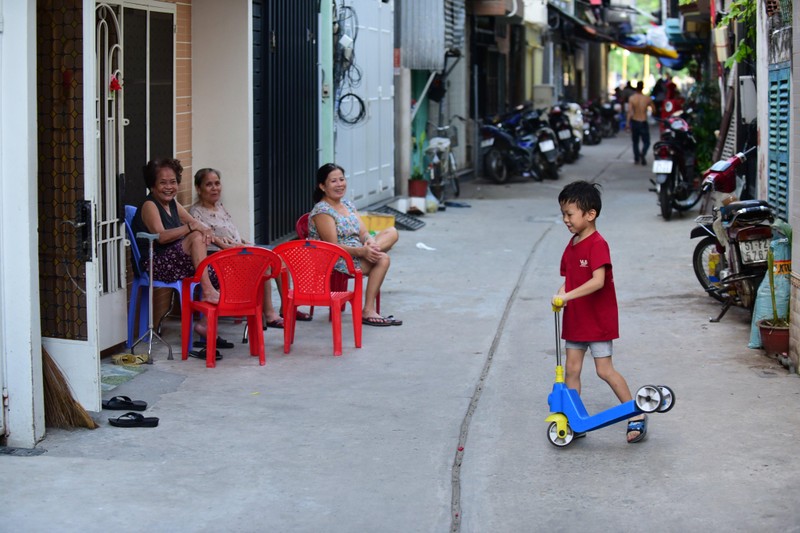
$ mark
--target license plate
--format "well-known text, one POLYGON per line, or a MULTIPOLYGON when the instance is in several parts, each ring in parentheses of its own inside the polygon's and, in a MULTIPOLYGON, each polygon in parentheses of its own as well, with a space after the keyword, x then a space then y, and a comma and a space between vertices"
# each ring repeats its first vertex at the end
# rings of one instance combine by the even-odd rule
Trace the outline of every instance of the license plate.
POLYGON ((761 239, 763 240, 741 241, 739 244, 743 264, 749 264, 767 261, 767 255, 769 248, 769 239, 761 239))
POLYGON ((555 145, 553 141, 551 140, 543 140, 545 141, 541 141, 539 145, 542 152, 547 152, 555 149, 555 145))
POLYGON ((572 136, 571 131, 567 130, 559 130, 558 133, 558 137, 563 140, 568 139, 572 136))
POLYGON ((494 138, 489 138, 481 141, 480 145, 482 148, 492 146, 494 143, 494 138))
POLYGON ((668 174, 672 172, 673 164, 673 160, 654 160, 652 168, 652 172, 656 174, 668 174))

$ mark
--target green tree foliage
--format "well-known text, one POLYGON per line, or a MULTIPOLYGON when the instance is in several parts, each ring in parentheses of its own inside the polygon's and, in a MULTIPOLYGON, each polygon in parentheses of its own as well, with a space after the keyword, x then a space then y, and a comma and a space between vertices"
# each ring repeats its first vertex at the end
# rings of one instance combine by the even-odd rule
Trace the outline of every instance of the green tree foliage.
POLYGON ((725 68, 730 68, 734 63, 738 63, 755 60, 756 20, 756 2, 753 0, 734 0, 730 6, 730 11, 720 20, 720 25, 732 26, 735 23, 741 23, 745 29, 745 36, 739 42, 733 55, 728 58, 725 63, 725 68))

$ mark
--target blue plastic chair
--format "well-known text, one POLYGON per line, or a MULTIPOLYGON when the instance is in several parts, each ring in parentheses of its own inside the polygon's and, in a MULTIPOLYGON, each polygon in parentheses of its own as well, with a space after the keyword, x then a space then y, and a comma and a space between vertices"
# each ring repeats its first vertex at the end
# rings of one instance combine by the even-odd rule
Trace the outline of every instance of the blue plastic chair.
MULTIPOLYGON (((131 348, 134 342, 146 331, 148 319, 149 302, 147 297, 141 299, 142 289, 148 288, 150 284, 148 272, 141 268, 141 254, 132 227, 132 222, 137 210, 136 206, 125 205, 125 225, 128 238, 131 244, 132 266, 134 277, 132 286, 128 312, 128 334, 127 347, 131 348), (138 323, 139 324, 138 333, 134 332, 137 303, 140 308, 138 323)), ((153 288, 168 288, 178 292, 178 301, 182 301, 182 281, 180 280, 170 283, 154 280, 153 288)), ((191 284, 193 292, 197 284, 191 284)), ((159 320, 159 328, 161 320, 159 320)))

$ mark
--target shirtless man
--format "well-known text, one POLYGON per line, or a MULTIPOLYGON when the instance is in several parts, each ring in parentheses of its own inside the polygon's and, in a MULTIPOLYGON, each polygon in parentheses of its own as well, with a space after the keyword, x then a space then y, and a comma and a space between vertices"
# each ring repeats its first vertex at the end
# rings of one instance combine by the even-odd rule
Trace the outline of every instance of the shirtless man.
POLYGON ((634 158, 636 164, 646 165, 646 153, 650 145, 649 127, 647 121, 647 111, 649 106, 656 112, 655 105, 651 98, 643 95, 643 82, 639 81, 636 87, 636 92, 629 98, 627 114, 626 129, 631 131, 633 146, 634 158), (639 145, 640 138, 642 142, 642 147, 640 152, 639 145))

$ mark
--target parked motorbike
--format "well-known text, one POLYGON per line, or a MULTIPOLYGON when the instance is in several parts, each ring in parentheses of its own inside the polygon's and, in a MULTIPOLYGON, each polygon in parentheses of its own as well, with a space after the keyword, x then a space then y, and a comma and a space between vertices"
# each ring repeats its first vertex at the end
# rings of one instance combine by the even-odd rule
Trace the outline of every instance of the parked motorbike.
POLYGON ((719 322, 732 305, 752 309, 758 288, 767 270, 767 256, 772 235, 771 225, 774 219, 774 212, 770 205, 762 200, 732 201, 715 210, 714 215, 702 215, 696 219, 697 225, 691 232, 691 238, 703 237, 693 252, 693 267, 698 280, 708 294, 724 304, 720 314, 711 322, 719 322))
POLYGON ((558 104, 551 107, 548 113, 550 127, 555 131, 558 138, 558 143, 564 158, 564 162, 569 163, 576 161, 579 155, 580 147, 580 141, 575 135, 569 118, 566 113, 564 104, 558 104))
MULTIPOLYGON (((497 183, 505 183, 511 175, 517 175, 530 176, 534 171, 534 152, 537 142, 533 135, 523 135, 517 136, 515 131, 506 126, 501 122, 494 123, 489 122, 481 124, 479 131, 481 138, 480 145, 485 174, 497 183)), ((540 177, 534 174, 534 178, 540 177)))
POLYGON ((665 129, 661 136, 661 140, 655 143, 653 147, 653 160, 652 171, 655 175, 655 179, 650 181, 655 185, 653 191, 657 193, 662 216, 667 221, 671 219, 673 209, 682 212, 692 208, 697 204, 701 196, 700 184, 696 177, 696 160, 695 156, 696 142, 691 130, 689 123, 684 116, 689 116, 690 110, 680 111, 665 119, 665 129))
POLYGON ((705 195, 701 207, 701 213, 707 213, 710 207, 717 208, 722 206, 724 201, 731 197, 741 198, 746 179, 742 174, 748 155, 758 147, 754 146, 725 159, 718 161, 703 173, 703 181, 701 187, 701 195, 705 195))
POLYGON ((558 180, 558 172, 560 153, 556 134, 554 130, 550 127, 542 110, 529 110, 524 115, 520 126, 522 131, 527 135, 533 135, 536 140, 536 145, 534 148, 534 161, 535 169, 540 178, 558 180))
POLYGON ((622 105, 614 99, 610 102, 596 103, 594 105, 596 112, 600 118, 600 132, 603 137, 607 138, 615 136, 619 130, 620 126, 620 115, 622 112, 622 105))
POLYGON ((600 143, 603 137, 601 131, 601 127, 602 119, 599 114, 596 107, 590 102, 586 102, 583 107, 582 111, 583 119, 583 144, 588 145, 596 145, 600 143))

